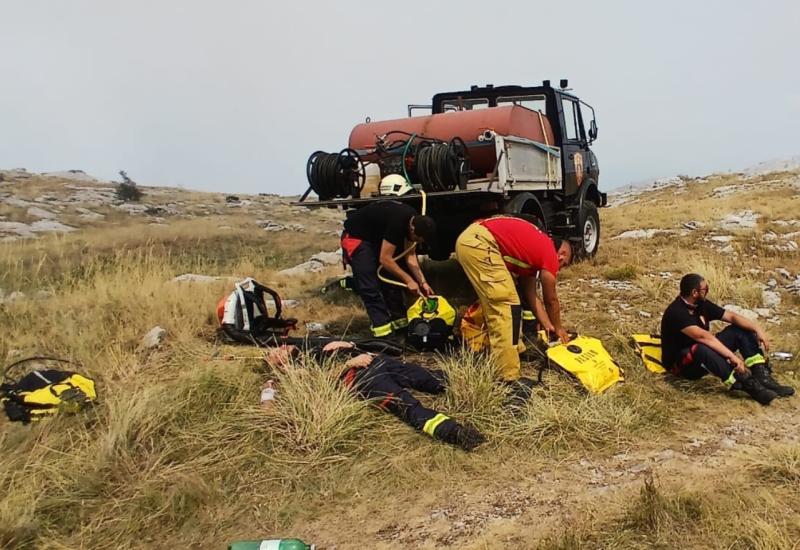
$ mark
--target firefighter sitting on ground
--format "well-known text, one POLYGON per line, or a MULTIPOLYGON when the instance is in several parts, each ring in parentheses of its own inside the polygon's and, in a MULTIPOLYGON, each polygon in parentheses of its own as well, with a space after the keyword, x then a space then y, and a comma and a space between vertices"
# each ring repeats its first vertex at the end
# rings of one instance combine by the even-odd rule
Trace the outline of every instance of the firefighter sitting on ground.
POLYGON ((707 299, 709 284, 700 274, 685 274, 680 281, 680 294, 666 309, 661 320, 662 364, 666 370, 677 376, 690 379, 698 379, 710 373, 720 378, 729 389, 744 391, 761 404, 767 405, 777 396, 785 397, 794 394, 794 389, 777 383, 771 376, 771 371, 764 353, 768 351, 769 342, 766 334, 757 323, 731 311, 722 308, 707 299), (716 335, 710 332, 710 322, 720 320, 731 324, 716 335), (736 350, 740 352, 744 360, 736 356, 736 350))
MULTIPOLYGON (((356 291, 363 302, 370 320, 372 334, 376 337, 387 337, 394 331, 399 331, 407 325, 405 301, 402 288, 380 281, 377 271, 380 265, 388 277, 402 281, 413 295, 422 294, 426 296, 433 294, 420 268, 416 254, 412 251, 399 261, 405 263, 407 271, 394 258, 406 250, 406 241, 420 243, 431 240, 435 236, 436 226, 432 218, 420 215, 409 205, 394 200, 383 200, 349 213, 345 222, 341 242, 344 262, 352 267, 356 291)), ((400 196, 413 189, 402 176, 395 174, 384 177, 381 184, 381 194, 400 196)))
MULTIPOLYGON (((409 388, 432 394, 442 394, 446 389, 446 374, 440 370, 428 370, 416 364, 406 363, 384 354, 376 354, 362 351, 352 342, 333 341, 306 347, 305 352, 314 356, 319 362, 332 357, 347 359, 340 378, 343 384, 364 399, 373 401, 378 408, 390 412, 408 424, 434 438, 457 446, 468 452, 484 442, 485 438, 478 430, 467 424, 460 424, 444 414, 425 407, 410 393, 409 388)), ((291 344, 269 349, 265 354, 265 360, 272 367, 290 367, 292 359, 301 354, 301 349, 291 344)))
POLYGON ((478 296, 487 327, 491 352, 497 361, 502 381, 514 384, 519 397, 528 397, 534 381, 521 377, 519 354, 526 349, 520 338, 522 310, 514 279, 516 275, 521 291, 539 322, 548 333, 555 335, 564 343, 570 338, 561 323, 560 306, 556 290, 556 279, 559 268, 569 264, 572 258, 572 248, 568 241, 554 241, 530 222, 516 217, 500 216, 471 223, 459 236, 456 243, 456 256, 478 296), (537 295, 537 273, 542 285, 542 300, 537 295))

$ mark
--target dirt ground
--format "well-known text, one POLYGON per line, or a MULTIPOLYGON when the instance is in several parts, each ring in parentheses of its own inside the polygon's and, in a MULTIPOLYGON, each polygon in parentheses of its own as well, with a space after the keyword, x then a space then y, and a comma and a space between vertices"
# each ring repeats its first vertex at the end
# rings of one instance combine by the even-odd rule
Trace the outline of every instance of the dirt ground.
POLYGON ((642 440, 639 444, 618 449, 612 454, 572 455, 556 462, 537 460, 521 469, 517 460, 514 471, 501 472, 504 465, 501 461, 492 466, 498 470, 470 480, 469 486, 453 484, 433 494, 419 493, 400 495, 390 502, 375 502, 365 495, 359 505, 348 510, 333 509, 300 529, 313 535, 319 549, 383 548, 458 548, 533 547, 546 537, 569 532, 571 525, 588 513, 602 515, 622 507, 624 503, 637 497, 645 479, 652 475, 662 486, 680 489, 688 485, 696 492, 700 487, 712 490, 717 484, 743 470, 752 458, 777 443, 797 443, 800 438, 800 404, 796 398, 777 400, 769 407, 752 407, 747 415, 735 415, 725 408, 725 400, 714 399, 715 407, 692 408, 672 429, 642 440))

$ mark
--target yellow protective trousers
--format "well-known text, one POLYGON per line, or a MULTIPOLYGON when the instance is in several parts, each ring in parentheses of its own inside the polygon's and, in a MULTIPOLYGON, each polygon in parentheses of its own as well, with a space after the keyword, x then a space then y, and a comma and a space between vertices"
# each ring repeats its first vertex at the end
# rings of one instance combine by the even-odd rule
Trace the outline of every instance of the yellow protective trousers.
POLYGON ((477 223, 473 223, 464 230, 456 241, 455 252, 457 258, 478 296, 487 327, 491 352, 503 380, 512 381, 520 379, 520 355, 526 348, 520 339, 521 319, 521 307, 513 276, 506 267, 500 250, 496 241, 488 229, 477 223))

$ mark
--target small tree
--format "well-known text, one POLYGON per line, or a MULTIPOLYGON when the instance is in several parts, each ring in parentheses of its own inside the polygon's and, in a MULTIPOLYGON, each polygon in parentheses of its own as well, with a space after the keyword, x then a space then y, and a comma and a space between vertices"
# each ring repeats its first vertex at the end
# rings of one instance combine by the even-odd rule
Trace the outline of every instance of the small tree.
POLYGON ((117 183, 116 189, 116 193, 117 198, 123 201, 128 202, 128 201, 137 202, 141 199, 144 193, 140 190, 135 182, 127 176, 126 171, 120 171, 119 173, 122 179, 122 182, 117 183))

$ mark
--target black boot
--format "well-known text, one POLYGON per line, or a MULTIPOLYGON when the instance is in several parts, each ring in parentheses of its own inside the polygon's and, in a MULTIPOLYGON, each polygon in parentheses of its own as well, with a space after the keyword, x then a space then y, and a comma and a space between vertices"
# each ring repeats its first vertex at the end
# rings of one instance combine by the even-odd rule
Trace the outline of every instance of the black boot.
POLYGON ((470 452, 486 441, 485 437, 475 428, 468 424, 460 424, 449 418, 435 429, 434 435, 441 440, 459 447, 465 451, 470 452))
POLYGON ((787 397, 792 395, 796 392, 792 387, 779 384, 772 376, 770 367, 766 364, 761 364, 751 367, 751 373, 760 383, 764 387, 776 393, 780 397, 787 397))
POLYGON ((763 405, 769 405, 773 399, 777 398, 777 393, 763 386, 753 375, 744 378, 740 378, 731 388, 731 389, 744 391, 746 393, 752 398, 763 405))
POLYGON ((476 448, 486 441, 485 437, 474 427, 468 424, 458 425, 455 432, 456 445, 460 446, 464 451, 469 452, 476 448))
POLYGON ((522 377, 517 380, 504 383, 510 388, 510 404, 513 406, 522 406, 530 399, 536 382, 530 378, 522 377))

